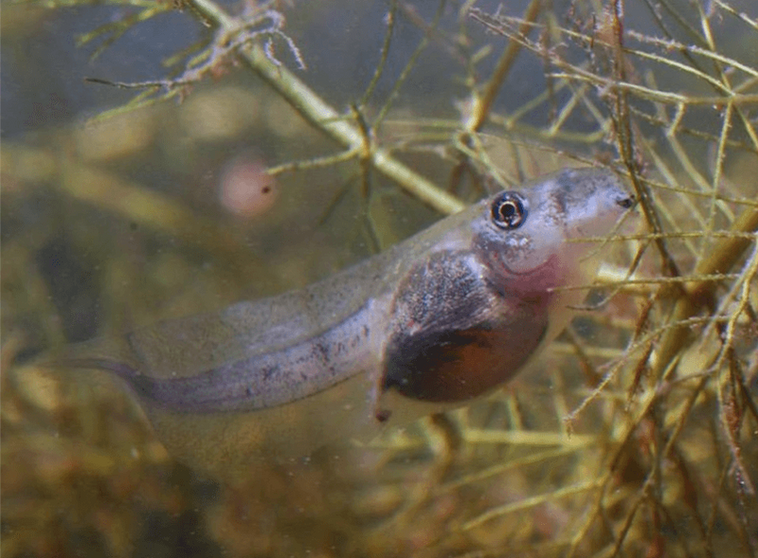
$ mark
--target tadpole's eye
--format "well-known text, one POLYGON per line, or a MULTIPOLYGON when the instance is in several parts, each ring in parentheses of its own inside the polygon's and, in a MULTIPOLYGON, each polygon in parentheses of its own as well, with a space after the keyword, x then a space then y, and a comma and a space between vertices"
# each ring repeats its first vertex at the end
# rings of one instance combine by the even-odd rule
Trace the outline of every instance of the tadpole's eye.
POLYGON ((515 229, 521 226, 525 221, 527 217, 527 210, 523 199, 517 192, 505 192, 496 198, 493 202, 491 207, 493 223, 501 229, 510 230, 515 229))

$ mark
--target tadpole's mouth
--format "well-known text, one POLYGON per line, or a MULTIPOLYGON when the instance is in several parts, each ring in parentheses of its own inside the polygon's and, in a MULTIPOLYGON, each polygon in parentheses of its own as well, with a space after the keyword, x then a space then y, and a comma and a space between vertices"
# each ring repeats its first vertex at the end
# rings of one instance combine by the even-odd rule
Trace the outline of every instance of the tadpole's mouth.
POLYGON ((625 209, 629 209, 636 205, 637 201, 635 196, 631 195, 620 199, 616 200, 617 205, 618 205, 625 209))

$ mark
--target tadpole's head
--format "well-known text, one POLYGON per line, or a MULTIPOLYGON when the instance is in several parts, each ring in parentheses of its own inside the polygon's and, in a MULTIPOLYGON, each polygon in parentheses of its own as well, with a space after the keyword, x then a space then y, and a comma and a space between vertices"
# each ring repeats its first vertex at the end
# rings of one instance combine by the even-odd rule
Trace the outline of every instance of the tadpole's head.
POLYGON ((598 169, 567 169, 516 190, 500 192, 487 200, 483 208, 484 214, 474 232, 474 248, 491 273, 491 279, 506 291, 527 294, 536 294, 577 281, 587 281, 593 278, 599 264, 596 258, 589 257, 598 247, 598 243, 568 242, 589 237, 600 237, 610 234, 622 215, 634 205, 634 199, 612 172, 598 169))

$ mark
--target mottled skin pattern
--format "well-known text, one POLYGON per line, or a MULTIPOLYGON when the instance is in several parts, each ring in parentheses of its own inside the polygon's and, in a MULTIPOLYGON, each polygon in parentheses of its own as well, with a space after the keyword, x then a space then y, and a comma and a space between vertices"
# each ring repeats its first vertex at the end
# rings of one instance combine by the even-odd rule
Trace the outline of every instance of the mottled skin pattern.
POLYGON ((435 402, 457 402, 469 400, 503 383, 515 374, 541 342, 548 328, 550 295, 543 289, 527 296, 507 289, 503 281, 488 270, 478 274, 469 260, 475 257, 470 251, 444 251, 436 253, 426 262, 414 268, 399 286, 393 306, 392 334, 385 351, 385 371, 383 389, 394 389, 409 398, 435 402))
POLYGON ((248 463, 252 459, 302 455, 332 439, 371 434, 384 422, 395 423, 468 402, 511 379, 529 359, 562 330, 572 315, 567 306, 581 303, 581 292, 551 290, 567 284, 586 284, 596 272, 597 261, 586 261, 593 244, 566 244, 566 239, 607 234, 632 201, 614 175, 603 170, 566 170, 513 192, 501 193, 484 200, 375 257, 305 289, 262 300, 238 303, 218 312, 166 322, 118 338, 97 340, 74 348, 68 366, 110 371, 126 382, 141 403, 161 440, 179 457, 216 472, 248 463))

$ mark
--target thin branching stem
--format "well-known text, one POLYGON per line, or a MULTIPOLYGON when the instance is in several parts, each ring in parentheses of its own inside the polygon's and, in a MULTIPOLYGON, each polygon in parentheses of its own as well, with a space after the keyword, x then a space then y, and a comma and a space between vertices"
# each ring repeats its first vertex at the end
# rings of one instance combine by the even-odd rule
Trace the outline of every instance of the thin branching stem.
MULTIPOLYGON (((263 79, 273 88, 314 127, 327 135, 348 150, 358 150, 363 148, 365 139, 359 128, 339 113, 285 67, 274 64, 261 45, 253 44, 247 46, 240 51, 241 58, 263 79)), ((439 212, 448 214, 460 211, 465 206, 460 200, 442 190, 417 173, 398 161, 388 152, 381 148, 375 147, 367 156, 376 170, 391 179, 408 192, 439 212)), ((229 15, 212 0, 190 0, 202 15, 224 32, 232 33, 240 27, 238 21, 229 15)))

